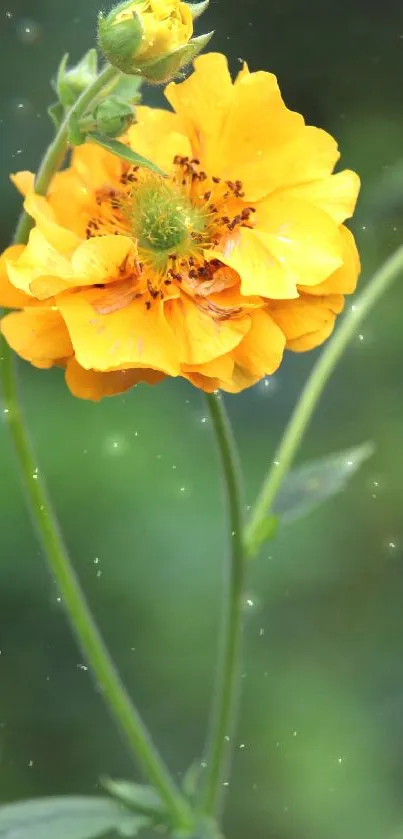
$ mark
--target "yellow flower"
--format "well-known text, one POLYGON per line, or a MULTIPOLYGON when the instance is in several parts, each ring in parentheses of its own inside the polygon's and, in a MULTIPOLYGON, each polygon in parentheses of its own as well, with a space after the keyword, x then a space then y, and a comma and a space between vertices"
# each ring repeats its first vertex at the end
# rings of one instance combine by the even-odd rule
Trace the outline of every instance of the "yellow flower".
POLYGON ((339 156, 336 142, 325 131, 305 125, 303 118, 285 107, 273 75, 265 72, 250 73, 245 66, 233 84, 223 55, 212 54, 197 58, 194 74, 181 84, 169 84, 165 94, 176 112, 140 107, 137 122, 123 139, 135 150, 153 161, 169 176, 165 178, 132 166, 90 142, 76 148, 70 167, 56 176, 47 200, 32 193, 32 176, 21 172, 14 181, 26 193, 25 206, 36 222, 27 246, 6 252, 0 264, 0 304, 23 309, 5 316, 0 327, 7 340, 18 354, 38 367, 64 366, 69 389, 79 397, 96 399, 126 390, 139 381, 155 382, 166 376, 182 376, 207 392, 218 388, 235 393, 278 369, 285 347, 297 351, 309 350, 328 338, 346 295, 354 290, 360 266, 354 239, 343 223, 353 212, 360 181, 352 171, 331 174, 339 156))

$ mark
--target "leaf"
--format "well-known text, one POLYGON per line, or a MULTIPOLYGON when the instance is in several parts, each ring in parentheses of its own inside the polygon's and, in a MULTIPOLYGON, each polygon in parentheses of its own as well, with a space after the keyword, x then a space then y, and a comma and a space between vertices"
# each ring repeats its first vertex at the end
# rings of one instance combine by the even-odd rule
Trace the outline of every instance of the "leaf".
POLYGON ((122 74, 119 79, 113 90, 113 94, 117 96, 122 100, 136 105, 141 99, 141 93, 140 91, 142 83, 141 77, 122 74))
POLYGON ((303 517, 330 498, 343 490, 349 480, 358 470, 365 461, 373 454, 374 448, 371 443, 365 443, 359 446, 337 453, 329 455, 319 460, 306 463, 292 471, 284 480, 273 505, 273 512, 282 522, 294 520, 303 517))
POLYGON ((122 143, 116 140, 107 137, 100 134, 91 132, 87 135, 87 139, 91 140, 106 149, 112 153, 134 165, 141 166, 147 168, 161 176, 166 178, 166 174, 153 163, 147 159, 138 154, 122 143))
POLYGON ((101 783, 105 790, 130 808, 144 815, 150 816, 160 823, 165 823, 168 816, 166 809, 157 792, 153 787, 139 784, 124 780, 115 780, 107 778, 102 778, 101 783))
POLYGON ((52 121, 57 131, 60 127, 63 121, 65 113, 64 108, 61 102, 57 102, 48 107, 48 114, 52 121))
POLYGON ((123 836, 135 836, 140 829, 149 825, 149 819, 143 816, 138 816, 111 799, 104 797, 68 796, 64 797, 51 797, 14 803, 0 807, 0 839, 90 839, 115 831, 123 836))

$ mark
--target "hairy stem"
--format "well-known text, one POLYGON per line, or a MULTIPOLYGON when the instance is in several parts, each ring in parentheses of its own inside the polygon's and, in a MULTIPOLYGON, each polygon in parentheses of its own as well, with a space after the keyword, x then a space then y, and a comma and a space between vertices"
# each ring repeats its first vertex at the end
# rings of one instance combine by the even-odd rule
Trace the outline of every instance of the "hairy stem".
POLYGON ((209 815, 218 815, 222 800, 223 785, 228 765, 235 721, 239 687, 243 600, 246 564, 243 542, 242 484, 238 462, 238 455, 229 420, 222 399, 216 395, 207 395, 207 402, 221 458, 222 474, 227 500, 229 518, 228 524, 230 547, 230 555, 225 577, 221 643, 218 662, 210 731, 205 758, 206 765, 205 778, 201 799, 202 810, 209 815))

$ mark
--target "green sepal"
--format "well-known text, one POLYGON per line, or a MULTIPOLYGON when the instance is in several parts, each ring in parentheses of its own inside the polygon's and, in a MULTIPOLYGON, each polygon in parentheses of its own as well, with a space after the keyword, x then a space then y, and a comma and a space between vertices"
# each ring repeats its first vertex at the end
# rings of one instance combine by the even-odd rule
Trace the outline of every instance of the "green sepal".
POLYGON ((209 5, 209 0, 201 0, 201 2, 192 3, 188 3, 187 5, 191 12, 193 20, 197 19, 205 12, 209 5))
POLYGON ((122 74, 119 78, 113 90, 113 95, 118 97, 120 100, 133 105, 141 103, 141 91, 142 79, 136 75, 132 75, 122 74))
POLYGON ((166 173, 165 173, 151 161, 138 154, 119 141, 104 136, 95 132, 91 132, 87 135, 87 139, 101 146, 120 158, 125 160, 131 164, 147 168, 162 177, 167 177, 166 173))
POLYGON ((144 32, 140 17, 136 12, 132 12, 131 17, 118 23, 114 23, 117 12, 122 11, 122 7, 118 7, 106 17, 100 11, 98 21, 98 36, 99 44, 101 49, 112 66, 116 67, 124 73, 130 74, 133 73, 133 65, 134 61, 133 57, 142 43, 144 32))
POLYGON ((63 57, 59 66, 54 86, 60 102, 66 108, 72 107, 82 93, 95 79, 97 75, 97 67, 98 63, 96 49, 90 49, 83 57, 76 66, 68 69, 69 54, 67 52, 63 57))
POLYGON ((94 110, 93 115, 96 127, 100 134, 113 138, 123 135, 128 128, 135 122, 135 115, 133 107, 116 96, 113 95, 101 102, 94 110))
POLYGON ((148 62, 139 66, 136 71, 143 76, 144 79, 151 84, 161 84, 166 82, 174 77, 191 62, 192 62, 209 41, 214 33, 211 32, 192 39, 188 43, 165 55, 154 61, 148 62))
POLYGON ((63 106, 60 101, 54 103, 48 107, 47 112, 57 132, 58 131, 63 121, 65 115, 65 111, 63 106))

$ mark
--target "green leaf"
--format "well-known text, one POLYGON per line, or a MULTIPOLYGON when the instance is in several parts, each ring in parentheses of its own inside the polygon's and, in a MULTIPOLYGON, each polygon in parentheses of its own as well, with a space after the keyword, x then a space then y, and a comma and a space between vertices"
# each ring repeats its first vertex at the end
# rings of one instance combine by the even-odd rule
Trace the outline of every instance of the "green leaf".
POLYGON ((130 808, 144 815, 152 817, 159 823, 165 823, 168 815, 166 809, 157 792, 153 787, 139 784, 124 780, 115 780, 107 778, 102 778, 101 783, 105 790, 124 804, 130 808))
POLYGON ((61 102, 56 102, 49 107, 47 112, 51 119, 57 132, 63 121, 65 113, 64 108, 61 102))
POLYGON ((149 825, 149 819, 142 816, 138 816, 111 799, 104 797, 68 796, 64 797, 52 797, 18 802, 0 807, 0 839, 91 839, 113 831, 125 837, 135 836, 140 829, 149 825))
POLYGON ((87 139, 91 140, 106 149, 112 153, 134 165, 141 166, 149 169, 162 177, 166 177, 166 174, 153 163, 135 152, 125 145, 117 140, 111 139, 100 134, 92 132, 88 134, 87 139))
POLYGON ((307 463, 289 473, 281 485, 273 506, 273 513, 283 522, 294 520, 305 516, 317 507, 336 494, 343 490, 349 480, 358 470, 365 461, 373 454, 374 448, 371 443, 365 443, 359 446, 337 453, 329 455, 319 460, 307 463))

